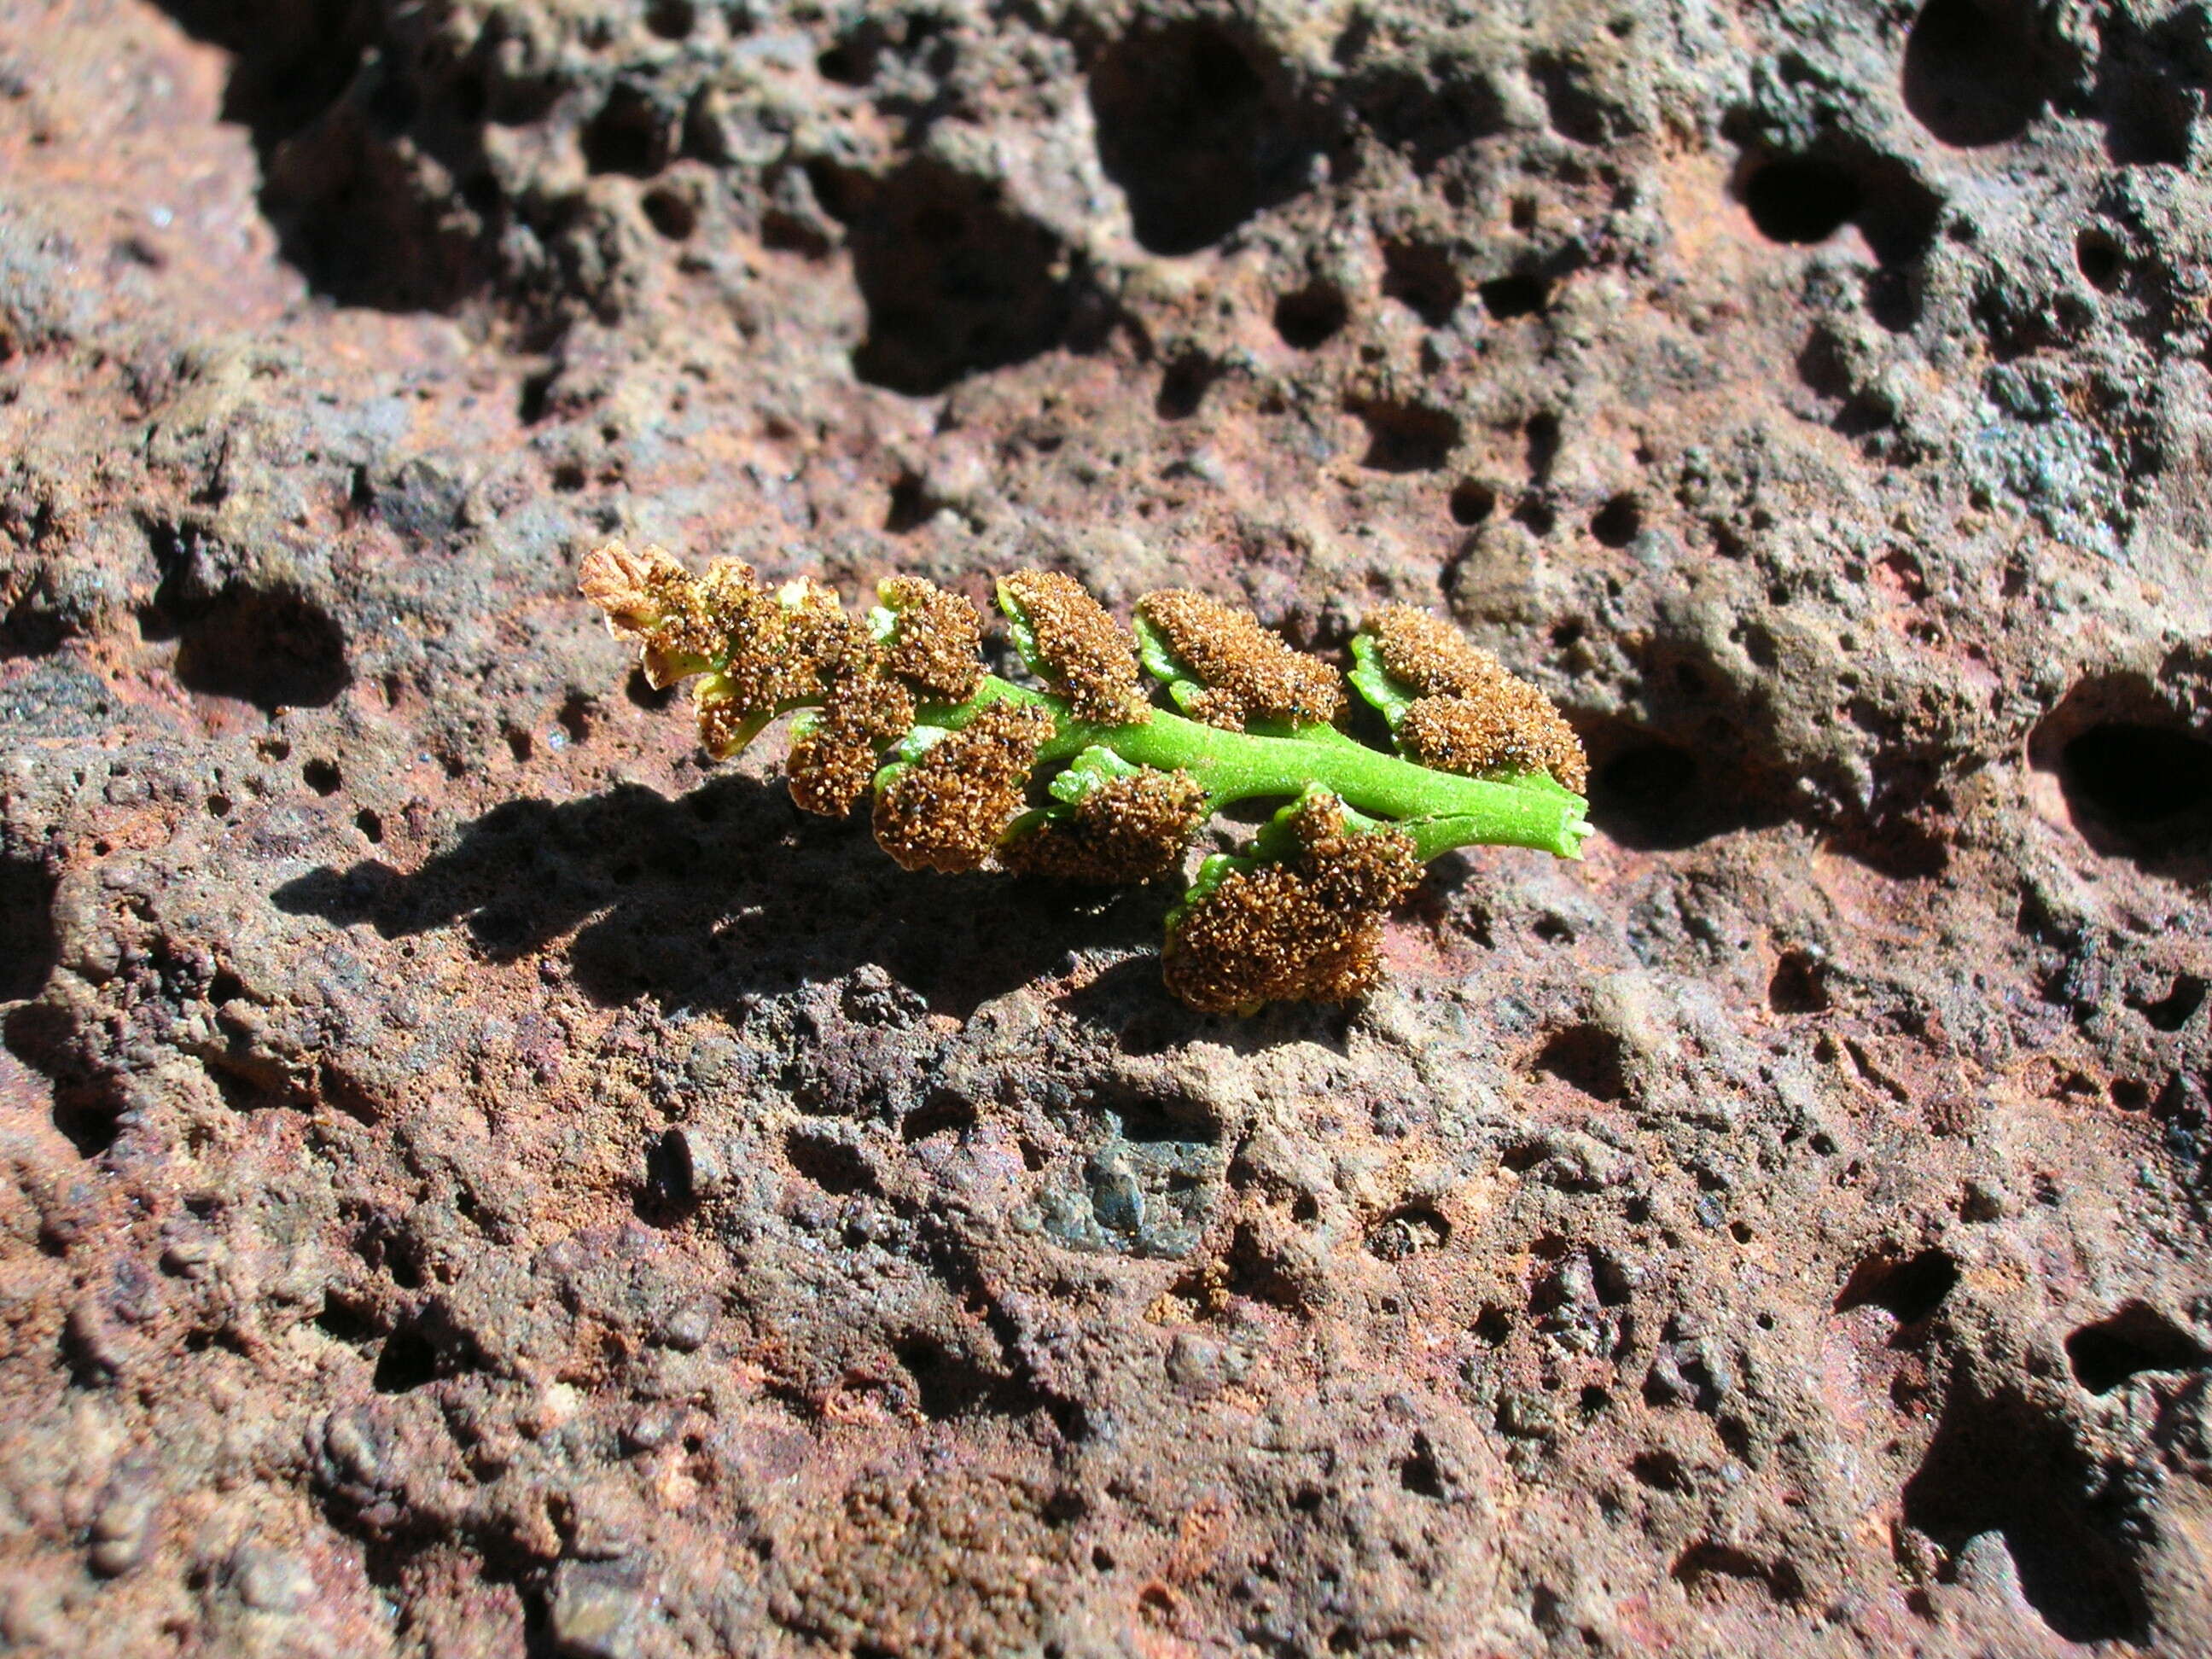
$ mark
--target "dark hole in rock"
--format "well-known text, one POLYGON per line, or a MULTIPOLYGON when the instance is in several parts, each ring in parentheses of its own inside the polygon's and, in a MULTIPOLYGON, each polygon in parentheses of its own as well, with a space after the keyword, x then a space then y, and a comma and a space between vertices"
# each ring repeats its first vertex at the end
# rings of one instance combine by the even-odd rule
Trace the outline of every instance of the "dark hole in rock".
POLYGON ((1966 148, 2000 143, 2019 137, 2045 103, 2030 18, 2022 9, 1999 0, 1986 7, 1972 0, 1929 0, 1908 33, 1902 68, 1902 96, 1907 108, 1934 137, 1949 146, 1966 148))
POLYGON ((1700 769, 1689 751, 1667 744, 1653 743, 1626 748, 1599 767, 1590 780, 1591 821, 1607 835, 1630 846, 1646 845, 1675 819, 1690 795, 1700 769))
POLYGON ((2164 996, 2153 1001, 2130 1001, 2154 1029, 2164 1032, 2179 1031, 2204 1003, 2208 987, 2205 979, 2192 974, 2178 975, 2164 996))
POLYGON ((452 310, 479 288, 490 272, 502 204, 484 166, 480 125, 488 114, 520 123, 542 115, 550 90, 519 77, 500 84, 495 111, 487 103, 487 77, 459 64, 392 48, 381 11, 345 1, 164 0, 165 7, 188 32, 236 54, 225 90, 223 118, 246 126, 263 166, 260 204, 287 258, 319 292, 343 303, 400 310, 452 310))
POLYGON ((1007 206, 994 184, 921 155, 872 185, 860 179, 838 193, 847 211, 854 277, 868 308, 869 331, 852 358, 861 380, 910 395, 932 395, 967 374, 1027 360, 1064 343, 1081 346, 1069 337, 1082 279, 1069 269, 1067 250, 1051 229, 1007 206))
POLYGON ((246 701, 270 714, 283 707, 319 707, 331 702, 351 681, 344 635, 337 621, 317 603, 283 587, 257 589, 234 584, 207 599, 185 599, 173 577, 165 581, 143 622, 149 639, 169 634, 179 641, 173 669, 179 682, 194 692, 246 701))
POLYGON ((2069 1334, 2063 1342, 2074 1376, 2085 1389, 2100 1395, 2108 1394, 2137 1375, 2148 1372, 2177 1373, 2212 1368, 2212 1355, 2198 1340, 2153 1309, 2141 1303, 2128 1303, 2106 1319, 2080 1328, 2069 1334))
POLYGON ((2190 166, 2192 129, 2204 106, 2203 21, 2191 7, 2170 9, 2158 21, 2147 25, 2118 7, 2101 14, 2094 108, 2106 124, 2106 149, 2110 159, 2124 166, 2190 166))
POLYGON ((817 157, 806 162, 800 174, 811 201, 820 210, 842 222, 856 217, 872 194, 872 182, 868 175, 845 168, 826 157, 817 157))
POLYGON ((2087 227, 2077 233, 2075 246, 2076 264, 2085 279, 2100 291, 2110 293, 2119 286, 2123 273, 2123 248, 2115 235, 2099 227, 2087 227))
POLYGON ((1487 520, 1497 507, 1496 491, 1480 481, 1463 480, 1453 489, 1449 502, 1449 511, 1454 521, 1463 526, 1477 525, 1487 520))
POLYGON ((1172 421, 1188 418, 1198 411, 1207 392, 1220 371, 1204 352, 1187 351, 1178 354, 1167 364, 1155 404, 1156 412, 1162 419, 1172 421))
POLYGON ((2068 742, 2061 753, 2060 778, 2070 803, 2124 827, 2153 828, 2212 806, 2212 743, 2181 729, 2113 721, 2094 726, 2068 742))
POLYGON ((874 76, 877 52, 870 44, 855 40, 842 41, 822 52, 817 59, 817 71, 825 79, 838 84, 856 88, 866 86, 874 76))
POLYGON ((1165 254, 1191 253, 1219 240, 1264 207, 1284 201, 1305 187, 1322 134, 1316 112, 1273 90, 1242 41, 1211 21, 1176 21, 1139 26, 1108 48, 1091 69, 1089 88, 1103 169, 1127 197, 1137 240, 1150 251, 1165 254))
POLYGON ((2148 1620, 2141 1574, 2107 1516, 2085 1495, 2090 1487, 2083 1455, 2061 1424, 2008 1390, 1986 1398, 1961 1385, 1948 1398, 1925 1457, 1903 1490, 1904 1520, 1955 1558, 1972 1540, 1997 1533, 2017 1572, 2023 1597, 2054 1633, 2075 1644, 2142 1640, 2148 1620))
POLYGON ((384 837, 384 829, 381 815, 373 809, 362 808, 356 815, 356 825, 364 837, 373 844, 380 844, 384 837))
POLYGON ((696 25, 696 9, 694 0, 651 0, 646 9, 645 18, 648 30, 664 40, 680 40, 690 36, 696 25))
POLYGON ((1621 1103, 1628 1095, 1622 1048, 1619 1037, 1596 1025, 1583 1024, 1563 1029, 1548 1036, 1534 1058, 1534 1069, 1556 1078, 1591 1098, 1611 1103, 1621 1103))
POLYGON ((580 692, 571 692, 565 699, 556 717, 569 744, 580 744, 588 738, 592 720, 593 699, 580 692))
POLYGON ((332 762, 325 758, 313 758, 305 763, 302 768, 302 779, 318 795, 327 796, 335 793, 342 786, 342 776, 339 768, 332 762))
POLYGON ((1558 416, 1549 413, 1540 413, 1529 418, 1523 428, 1527 466, 1531 477, 1540 482, 1547 477, 1555 462, 1561 442, 1561 430, 1558 416))
POLYGON ((1273 310, 1274 326, 1285 343, 1298 349, 1314 349, 1325 343, 1341 331, 1349 319, 1348 307, 1344 295, 1332 284, 1315 283, 1279 297, 1273 310))
POLYGON ((1370 443, 1360 465, 1370 470, 1397 473, 1438 470, 1444 465, 1461 439, 1459 419, 1448 411, 1419 404, 1375 400, 1352 404, 1352 410, 1367 428, 1370 443))
POLYGON ((1340 32, 1331 48, 1331 60, 1340 67, 1352 65, 1364 55, 1373 43, 1376 31, 1374 17, 1364 10, 1356 10, 1340 32))
POLYGON ((1688 787, 1697 775, 1696 761, 1687 751, 1668 745, 1656 744, 1626 752, 1607 765, 1604 782, 1607 793, 1646 803, 1670 800, 1688 787))
POLYGON ((2076 684, 2031 733, 2027 753, 2032 768, 2055 777, 2073 826, 2098 853, 2151 863, 2199 855, 2212 846, 2212 739, 2185 726, 2160 686, 2143 674, 2127 672, 2093 676, 2076 684))
POLYGON ((376 1336, 378 1326, 370 1310, 347 1301, 332 1299, 326 1294, 323 1307, 313 1322, 319 1328, 337 1340, 356 1346, 365 1345, 376 1336))
POLYGON ((691 200, 682 191, 666 189, 656 189, 647 191, 641 199, 642 210, 656 231, 666 240, 679 241, 690 239, 697 228, 699 213, 691 200))
POLYGON ((1757 166, 1742 184, 1741 198, 1756 228, 1771 240, 1789 244, 1812 244, 1824 241, 1859 213, 1861 189, 1850 174, 1832 162, 1808 157, 1775 157, 1757 166))
POLYGON ((923 480, 917 475, 907 472, 893 482, 888 500, 884 526, 889 533, 903 534, 920 528, 929 518, 923 480))
POLYGON ((1858 227, 1881 265, 1893 269, 1910 284, 1917 281, 1917 262, 1932 245, 1945 200, 1902 159, 1878 153, 1854 164, 1861 184, 1862 207, 1857 217, 1858 227))
POLYGON ((817 69, 824 79, 848 87, 866 87, 874 82, 888 58, 921 64, 934 78, 943 80, 955 61, 950 42, 940 38, 950 21, 945 14, 920 8, 864 7, 846 9, 850 19, 832 45, 817 58, 817 69))
POLYGON ((962 1136, 976 1125, 978 1116, 974 1104, 967 1099, 949 1093, 935 1097, 901 1120, 901 1139, 910 1145, 937 1135, 962 1136))
POLYGON ((1524 496, 1516 507, 1512 515, 1515 521, 1522 525, 1539 539, 1549 536, 1556 526, 1558 516, 1556 508, 1541 495, 1532 493, 1524 496))
MULTIPOLYGON (((234 1049, 210 1051, 205 1057, 207 1074, 230 1109, 241 1114, 275 1109, 312 1110, 314 1103, 311 1086, 272 1062, 234 1049)), ((242 988, 234 975, 218 975, 207 990, 209 1000, 218 1010, 243 994, 242 988)))
POLYGON ((845 1196, 876 1189, 876 1178, 862 1155, 855 1149, 836 1141, 793 1132, 786 1138, 786 1155, 798 1173, 834 1195, 845 1196))
MULTIPOLYGON (((1707 704, 1686 706, 1698 716, 1698 735, 1692 741, 1677 741, 1620 718, 1576 719, 1575 722, 1590 759, 1589 819, 1602 834, 1624 846, 1643 851, 1678 851, 1719 836, 1787 821, 1787 786, 1769 771, 1735 752, 1729 721, 1707 704)), ((1654 675, 1651 694, 1668 703, 1680 705, 1683 696, 1673 672, 1654 675)))
POLYGON ((0 1003, 38 996, 58 960, 58 947, 52 913, 58 883, 43 860, 19 854, 0 856, 0 1003))
POLYGON ((700 1198, 690 1137, 680 1128, 672 1128, 654 1138, 647 1146, 644 1163, 644 1181, 634 1200, 635 1213, 649 1225, 665 1227, 680 1222, 697 1208, 700 1198))
POLYGON ((1139 1144, 1216 1144, 1223 1131, 1213 1114, 1195 1100, 1173 1097, 1127 1098, 1115 1102, 1106 1107, 1115 1121, 1121 1139, 1139 1144))
POLYGON ((1902 333, 1912 328, 1919 319, 1922 309, 1917 267, 1882 265, 1867 274, 1863 292, 1869 315, 1881 327, 1891 333, 1902 333))
POLYGON ((1238 1224, 1224 1261, 1228 1273, 1225 1288, 1231 1297, 1243 1297, 1293 1312, 1304 1312, 1309 1306, 1309 1290, 1279 1254, 1263 1242, 1258 1231, 1249 1224, 1238 1224))
POLYGON ((397 1234, 388 1219, 380 1217, 361 1228, 351 1243, 356 1253, 371 1271, 386 1273, 397 1287, 412 1291, 422 1287, 424 1276, 421 1247, 416 1240, 397 1234))
POLYGON ((440 1358, 438 1348, 418 1326, 408 1323, 394 1330, 384 1341, 374 1374, 374 1388, 382 1394, 404 1394, 428 1383, 439 1376, 440 1358))
POLYGON ((1424 1447, 1401 1462, 1399 1467, 1401 1486, 1404 1491, 1431 1498, 1441 1499, 1446 1495, 1440 1472, 1432 1455, 1424 1447))
POLYGON ((1616 549, 1626 547, 1642 528, 1641 507, 1632 495, 1617 495, 1604 504, 1591 521, 1591 533, 1601 544, 1616 549))
POLYGON ((1480 283, 1477 291, 1486 311, 1493 319, 1504 320, 1543 313, 1548 301, 1550 285, 1545 279, 1532 274, 1510 274, 1480 283))
POLYGON ((557 368, 547 368, 527 374, 521 381, 517 404, 518 419, 526 426, 537 424, 550 412, 551 396, 559 372, 557 368))
POLYGON ((1951 852, 1949 834, 1942 823, 1927 824, 1901 812, 1841 827, 1826 842, 1830 848, 1894 881, 1919 880, 1940 877, 1949 868, 1951 852))
POLYGON ((1824 1012, 1831 1006, 1821 964, 1807 952, 1793 951, 1783 953, 1771 978, 1768 991, 1769 1007, 1778 1014, 1801 1014, 1824 1012))
POLYGON ((58 1090, 51 1117, 55 1127, 71 1144, 80 1158, 88 1160, 101 1157, 113 1147, 121 1137, 123 1124, 118 1113, 94 1103, 91 1091, 73 1091, 66 1094, 58 1090))
POLYGON ((2116 1108, 2124 1111, 2136 1112, 2147 1109, 2150 1103, 2151 1092, 2148 1085, 2137 1079, 2116 1079, 2111 1084, 2109 1092, 2116 1108))
POLYGON ((9 658, 44 656, 58 647, 66 632, 64 620, 56 611, 44 579, 29 583, 9 611, 0 617, 0 661, 9 658))
POLYGON ((934 1421, 947 1421, 1005 1409, 1012 1403, 1002 1397, 1011 1388, 1010 1379, 982 1366, 967 1356, 951 1352, 932 1337, 918 1335, 895 1343, 893 1352, 913 1381, 918 1404, 925 1416, 934 1421))
POLYGON ((586 167, 594 173, 617 173, 645 179, 665 169, 673 155, 678 124, 675 112, 664 108, 647 88, 625 82, 617 83, 580 135, 586 167))
POLYGON ((1443 1249, 1452 1234, 1449 1222, 1430 1205, 1413 1203, 1389 1212, 1369 1231, 1365 1244, 1370 1254, 1386 1262, 1398 1262, 1420 1253, 1443 1249))
POLYGON ((1441 328, 1449 323, 1460 304, 1465 286, 1448 252, 1427 243, 1393 239, 1382 243, 1385 266, 1382 293, 1407 305, 1428 327, 1441 328))
POLYGON ((366 41, 362 20, 344 0, 301 0, 301 3, 238 3, 238 0, 164 0, 164 8, 191 35, 240 54, 225 90, 222 118, 249 127, 258 144, 270 144, 298 131, 338 99, 358 73, 366 41))
POLYGON ((1770 1564, 1768 1573, 1769 1588, 1777 1600, 1786 1604, 1799 1603, 1806 1598, 1807 1591, 1802 1576, 1795 1565, 1786 1560, 1778 1560, 1770 1564))
POLYGON ((76 1051, 77 1034, 73 1018, 64 1011, 30 1000, 7 1012, 0 1029, 8 1052, 50 1079, 54 1087, 51 1121, 83 1159, 97 1158, 112 1149, 122 1135, 122 1116, 129 1103, 113 1078, 88 1070, 76 1051))
POLYGON ((1879 1306, 1892 1314, 1902 1326, 1915 1326, 1931 1316, 1957 1284, 1960 1274, 1956 1261, 1941 1249, 1929 1249, 1903 1258, 1879 1255, 1863 1261, 1856 1268, 1833 1304, 1838 1313, 1865 1305, 1879 1306))
POLYGON ((1680 1457, 1670 1452, 1661 1450, 1638 1454, 1630 1462, 1631 1474, 1642 1484, 1654 1490, 1680 1492, 1691 1490, 1691 1482, 1680 1457))

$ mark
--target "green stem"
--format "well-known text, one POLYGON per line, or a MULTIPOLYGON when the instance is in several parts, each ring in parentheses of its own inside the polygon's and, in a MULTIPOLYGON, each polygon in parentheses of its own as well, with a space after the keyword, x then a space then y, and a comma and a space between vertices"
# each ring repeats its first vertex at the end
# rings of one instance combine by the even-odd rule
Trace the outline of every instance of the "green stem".
MULTIPOLYGON (((1399 827, 1414 838, 1419 861, 1425 864, 1449 851, 1466 847, 1494 844, 1534 846, 1535 842, 1503 842, 1492 830, 1488 819, 1475 815, 1458 815, 1400 823, 1399 827)), ((1589 833, 1590 826, 1582 819, 1583 809, 1577 803, 1566 810, 1573 822, 1565 834, 1569 844, 1578 849, 1581 839, 1589 833)), ((1579 859, 1579 851, 1571 850, 1559 856, 1579 859)), ((1541 850, 1559 851, 1556 847, 1545 847, 1541 850)))
POLYGON ((992 702, 1012 700, 1039 704, 1054 714, 1059 729, 1039 755, 1042 763, 1063 763, 1092 744, 1106 747, 1131 763, 1193 774, 1209 791, 1209 811, 1246 799, 1296 797, 1311 784, 1328 790, 1359 812, 1408 823, 1424 862, 1455 847, 1475 844, 1510 844, 1576 859, 1588 830, 1585 801, 1550 782, 1501 781, 1443 773, 1348 741, 1332 730, 1328 737, 1275 737, 1225 731, 1158 709, 1145 724, 1102 726, 1072 720, 1060 699, 988 676, 975 695, 963 704, 930 707, 921 716, 927 723, 957 730, 992 702))

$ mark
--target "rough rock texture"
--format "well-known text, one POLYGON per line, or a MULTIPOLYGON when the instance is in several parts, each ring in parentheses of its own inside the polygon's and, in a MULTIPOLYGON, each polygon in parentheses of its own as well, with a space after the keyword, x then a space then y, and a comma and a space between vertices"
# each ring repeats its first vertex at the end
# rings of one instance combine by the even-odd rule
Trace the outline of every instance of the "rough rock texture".
POLYGON ((48 1655, 1900 1654, 2212 1652, 2212 1281, 2205 1265, 2212 914, 2210 14, 2201 5, 1491 3, 1491 0, 9 0, 0 33, 0 1643, 48 1655), (1510 853, 1446 860, 1388 938, 1393 983, 1362 1008, 1200 1020, 1158 988, 1157 892, 1096 901, 1039 883, 902 874, 850 824, 797 814, 757 759, 709 769, 572 592, 581 552, 614 532, 853 586, 908 570, 982 599, 992 572, 1048 562, 1114 601, 1189 581, 1329 653, 1376 603, 1435 604, 1569 709, 1595 761, 1598 839, 1579 866, 1510 853))

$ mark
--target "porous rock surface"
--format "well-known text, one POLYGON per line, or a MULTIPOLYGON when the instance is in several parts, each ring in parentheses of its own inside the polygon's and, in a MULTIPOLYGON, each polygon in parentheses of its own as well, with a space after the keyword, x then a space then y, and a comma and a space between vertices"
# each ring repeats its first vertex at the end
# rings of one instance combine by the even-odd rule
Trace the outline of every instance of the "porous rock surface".
POLYGON ((0 41, 0 1644, 50 1655, 1995 1655, 2212 1652, 2212 1277, 2205 1265, 2212 724, 2209 20, 2203 5, 1408 0, 9 0, 0 41), (763 753, 714 769, 573 594, 580 554, 612 532, 861 588, 903 569, 969 592, 1019 563, 1068 570, 1113 603, 1188 581, 1327 651, 1378 602, 1435 605, 1562 702, 1591 749, 1598 836, 1579 866, 1504 852, 1443 860, 1389 935, 1392 983, 1362 1007, 1206 1020, 1165 997, 1152 953, 1164 896, 901 874, 850 824, 796 813, 763 753))

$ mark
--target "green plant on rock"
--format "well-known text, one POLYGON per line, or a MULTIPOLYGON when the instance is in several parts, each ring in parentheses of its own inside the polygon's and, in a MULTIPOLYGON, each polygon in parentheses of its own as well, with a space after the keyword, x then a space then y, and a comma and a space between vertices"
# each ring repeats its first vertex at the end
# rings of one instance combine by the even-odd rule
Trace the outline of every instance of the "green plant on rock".
POLYGON ((1191 842, 1216 812, 1248 800, 1284 803, 1241 853, 1206 857, 1167 918, 1164 970, 1170 988, 1200 1011, 1248 1012, 1273 1000, 1350 1000, 1377 983, 1382 920, 1415 885, 1424 865, 1455 847, 1501 843, 1575 858, 1586 834, 1586 761, 1576 736, 1544 695, 1429 613, 1391 605, 1369 617, 1353 641, 1351 673, 1291 647, 1244 612, 1187 589, 1146 594, 1127 628, 1067 576, 1029 569, 1000 579, 996 592, 1017 651, 1040 685, 1023 685, 985 672, 982 614, 968 600, 910 575, 884 581, 876 607, 855 616, 825 586, 804 578, 771 589, 740 561, 720 560, 696 576, 661 550, 607 544, 584 561, 580 586, 618 637, 635 642, 654 686, 691 678, 702 740, 718 758, 736 753, 781 714, 795 715, 787 770, 793 799, 807 811, 842 817, 871 794, 876 839, 903 867, 957 872, 987 867, 1094 884, 1140 884, 1182 872, 1191 842), (1388 724, 1397 753, 1383 753, 1346 732, 1346 682, 1388 724))

